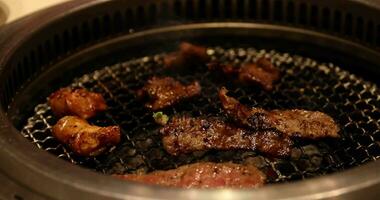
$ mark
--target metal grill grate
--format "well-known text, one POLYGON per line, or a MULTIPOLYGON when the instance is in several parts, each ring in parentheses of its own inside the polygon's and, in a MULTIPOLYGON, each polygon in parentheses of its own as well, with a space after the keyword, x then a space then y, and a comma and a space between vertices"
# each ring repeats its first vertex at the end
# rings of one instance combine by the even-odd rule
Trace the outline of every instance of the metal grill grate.
POLYGON ((103 94, 110 109, 104 114, 90 121, 98 125, 106 125, 117 124, 122 127, 122 142, 106 154, 93 158, 84 158, 76 156, 53 138, 50 132, 51 127, 57 120, 52 114, 49 106, 45 103, 40 104, 35 107, 35 114, 29 118, 21 132, 26 137, 39 147, 73 163, 107 174, 120 173, 149 172, 153 170, 174 168, 184 164, 200 161, 213 161, 217 162, 232 161, 236 163, 254 164, 265 172, 268 176, 268 182, 273 183, 308 178, 342 170, 378 159, 380 155, 380 132, 379 128, 380 118, 380 92, 375 86, 332 64, 318 63, 312 59, 300 57, 274 51, 257 50, 252 48, 244 49, 225 49, 217 47, 209 48, 208 52, 214 59, 239 63, 254 60, 264 55, 271 59, 274 64, 280 68, 283 74, 282 78, 273 91, 268 93, 256 87, 242 87, 215 74, 208 72, 204 66, 180 72, 167 72, 162 69, 162 62, 163 54, 133 60, 109 66, 74 80, 72 86, 81 86, 103 94), (199 80, 202 86, 202 96, 198 98, 164 110, 165 114, 188 113, 194 116, 207 115, 225 117, 217 96, 218 89, 222 86, 227 86, 233 95, 244 104, 272 109, 302 108, 312 110, 320 110, 332 116, 340 124, 342 138, 337 140, 327 139, 316 141, 297 141, 289 159, 273 159, 265 157, 252 151, 219 151, 197 152, 191 154, 175 157, 168 154, 163 150, 160 137, 158 132, 159 126, 154 123, 152 117, 152 112, 144 108, 143 103, 136 100, 133 91, 143 86, 144 82, 152 75, 168 75, 173 76, 186 84, 194 80, 199 80))

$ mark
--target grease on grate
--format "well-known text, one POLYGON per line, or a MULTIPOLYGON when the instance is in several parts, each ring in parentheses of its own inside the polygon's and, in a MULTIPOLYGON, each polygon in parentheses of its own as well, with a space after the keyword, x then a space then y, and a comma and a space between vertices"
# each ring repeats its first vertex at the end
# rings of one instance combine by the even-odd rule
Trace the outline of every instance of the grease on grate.
POLYGON ((334 65, 319 63, 311 59, 273 51, 257 50, 252 48, 244 49, 225 49, 217 47, 208 49, 208 54, 221 61, 240 63, 253 61, 265 55, 281 70, 282 78, 275 86, 273 91, 267 92, 257 87, 241 86, 220 76, 209 72, 205 66, 194 67, 191 71, 176 73, 163 71, 163 55, 158 55, 136 59, 105 67, 74 80, 72 86, 80 86, 103 94, 109 107, 106 113, 95 118, 91 122, 98 125, 106 125, 119 124, 122 129, 122 140, 120 144, 105 154, 94 158, 85 158, 76 156, 51 136, 51 127, 57 120, 53 115, 48 105, 44 101, 35 107, 34 115, 30 117, 21 131, 23 135, 40 148, 72 163, 107 174, 140 173, 156 170, 162 170, 175 168, 181 165, 201 161, 223 162, 232 161, 236 163, 253 164, 267 174, 269 183, 275 183, 308 178, 339 171, 371 161, 378 159, 380 155, 380 131, 379 127, 380 119, 380 92, 375 85, 365 81, 334 65), (195 80, 199 81, 202 87, 202 95, 194 101, 187 101, 164 110, 169 116, 180 113, 190 114, 194 116, 207 115, 225 117, 217 96, 218 89, 222 86, 227 86, 234 97, 238 98, 243 104, 271 109, 284 109, 295 108, 321 111, 326 113, 334 118, 342 129, 340 133, 342 137, 338 140, 328 139, 313 141, 296 141, 290 159, 276 159, 268 158, 253 151, 219 151, 197 152, 188 155, 172 156, 165 152, 161 143, 161 137, 158 131, 160 126, 155 123, 152 117, 152 112, 145 108, 143 102, 139 102, 135 97, 133 92, 142 87, 147 79, 154 75, 170 75, 184 83, 189 83, 195 80))

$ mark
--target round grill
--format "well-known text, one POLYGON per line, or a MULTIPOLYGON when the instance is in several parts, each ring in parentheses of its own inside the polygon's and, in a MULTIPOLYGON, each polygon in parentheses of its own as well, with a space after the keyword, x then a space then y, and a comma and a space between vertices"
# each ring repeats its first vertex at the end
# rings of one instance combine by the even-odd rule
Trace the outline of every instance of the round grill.
POLYGON ((102 126, 116 124, 121 126, 122 132, 122 142, 105 154, 94 158, 85 158, 76 156, 67 148, 55 140, 51 135, 51 128, 57 120, 53 115, 48 105, 44 102, 36 106, 33 114, 22 128, 21 133, 39 147, 75 164, 90 168, 105 174, 115 174, 134 173, 175 168, 181 165, 202 161, 226 162, 231 161, 237 163, 252 164, 257 166, 267 174, 269 183, 274 183, 307 178, 338 171, 362 164, 380 158, 379 142, 380 138, 379 124, 380 116, 379 107, 380 93, 376 86, 330 63, 320 63, 311 59, 295 55, 251 48, 238 48, 224 49, 220 47, 208 48, 208 53, 214 59, 226 62, 240 63, 253 61, 262 56, 269 58, 282 71, 282 78, 273 91, 266 92, 257 87, 241 86, 213 72, 209 72, 205 66, 201 66, 180 72, 170 72, 163 70, 163 54, 145 57, 115 64, 90 73, 74 80, 71 86, 80 86, 103 94, 109 107, 107 112, 91 120, 91 123, 102 126), (198 79, 202 87, 201 97, 189 100, 164 110, 164 113, 171 116, 175 114, 190 114, 194 116, 218 116, 222 118, 226 117, 222 110, 216 93, 220 87, 225 86, 231 91, 231 95, 239 99, 243 104, 271 109, 285 109, 296 108, 321 111, 327 113, 335 119, 341 128, 341 139, 325 139, 316 141, 296 140, 291 157, 287 159, 275 159, 266 157, 253 151, 217 151, 197 152, 176 157, 166 153, 162 146, 161 137, 158 131, 160 126, 154 123, 152 116, 153 113, 144 107, 144 102, 139 102, 134 95, 134 91, 143 86, 147 79, 154 75, 174 77, 185 84, 198 79))

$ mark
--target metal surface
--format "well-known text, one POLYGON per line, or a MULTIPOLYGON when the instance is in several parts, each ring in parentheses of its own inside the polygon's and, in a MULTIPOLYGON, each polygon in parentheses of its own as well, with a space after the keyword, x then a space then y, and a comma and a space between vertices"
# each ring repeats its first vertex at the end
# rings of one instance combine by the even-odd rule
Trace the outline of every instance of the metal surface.
POLYGON ((28 200, 47 200, 46 196, 42 195, 40 195, 21 185, 4 174, 0 173, 1 186, 0 189, 0 199, 3 200, 13 199, 18 200, 23 200, 26 196, 28 200))
MULTIPOLYGON (((1 170, 22 185, 38 193, 47 194, 50 198, 65 199, 69 198, 92 199, 201 199, 253 199, 289 199, 352 198, 375 198, 380 180, 377 175, 378 162, 373 162, 337 173, 307 180, 277 185, 271 185, 254 191, 246 190, 192 190, 170 189, 125 182, 76 167, 36 148, 21 136, 14 126, 18 124, 28 109, 20 109, 32 106, 38 100, 37 96, 44 98, 52 89, 33 91, 36 85, 43 83, 52 83, 64 74, 69 79, 70 69, 78 69, 83 60, 87 60, 119 50, 124 46, 133 48, 144 42, 150 46, 158 39, 169 41, 194 37, 216 35, 232 38, 267 38, 279 41, 286 41, 294 52, 310 55, 308 51, 294 48, 298 45, 303 47, 312 44, 317 46, 306 50, 322 47, 347 53, 342 57, 332 51, 318 51, 314 56, 328 56, 337 62, 346 60, 349 64, 338 65, 352 73, 361 75, 374 82, 378 81, 375 77, 379 74, 377 57, 378 57, 377 25, 378 13, 376 9, 365 6, 359 1, 347 1, 342 8, 338 1, 318 1, 314 10, 311 1, 281 1, 282 8, 289 6, 295 8, 294 19, 287 9, 281 17, 271 10, 277 1, 272 1, 267 5, 261 1, 231 1, 231 12, 226 10, 227 1, 220 1, 220 9, 213 11, 214 1, 186 1, 193 5, 203 5, 198 2, 206 2, 205 8, 194 6, 194 17, 187 14, 183 1, 76 1, 44 11, 8 26, 1 32, 0 63, 0 76, 2 92, 0 96, 2 108, 0 124, 1 128, 0 147, 1 170), (241 23, 238 12, 240 3, 260 6, 258 14, 251 15, 254 10, 251 6, 242 12, 244 21, 256 20, 270 24, 241 23), (226 20, 235 19, 240 23, 227 23, 195 24, 167 27, 180 21, 190 23, 208 21, 221 21, 220 17, 226 20), (327 19, 322 16, 327 7, 329 16, 334 16, 335 9, 340 13, 341 19, 333 17, 327 19), (76 32, 86 31, 86 26, 82 26, 85 21, 89 27, 88 32, 75 38, 76 32), (157 13, 147 11, 150 7, 151 3, 157 3, 157 13), (99 24, 115 24, 115 26, 98 29, 99 24), (319 12, 317 21, 307 13, 319 12), (158 29, 147 30, 151 25, 163 26, 158 29), (330 34, 316 33, 318 27, 330 34), (167 2, 168 12, 162 10, 164 2, 167 2), (121 7, 125 8, 121 17, 117 17, 121 7), (132 18, 128 18, 128 9, 132 10, 132 18), (356 64, 347 61, 356 59, 360 60, 356 64), (338 30, 334 25, 335 21, 341 26, 338 30), (117 23, 120 19, 130 23, 117 23), (121 29, 114 28, 122 24, 121 29), (359 69, 352 66, 364 66, 359 69), (105 23, 108 19, 113 23, 105 23), (95 30, 105 30, 103 33, 95 30), (156 37, 163 34, 166 37, 156 37), (67 38, 73 38, 76 43, 67 38), (342 36, 339 40, 336 35, 342 36)), ((276 44, 276 49, 281 47, 281 42, 266 42, 276 44)), ((58 81, 61 87, 65 83, 58 81)))

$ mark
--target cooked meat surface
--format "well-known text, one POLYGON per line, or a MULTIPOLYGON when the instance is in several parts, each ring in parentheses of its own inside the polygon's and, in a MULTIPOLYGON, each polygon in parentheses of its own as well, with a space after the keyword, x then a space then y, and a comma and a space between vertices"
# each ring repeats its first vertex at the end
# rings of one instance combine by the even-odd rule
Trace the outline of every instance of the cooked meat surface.
POLYGON ((150 99, 150 103, 149 101, 145 106, 153 110, 157 110, 162 109, 177 103, 183 100, 199 95, 201 91, 201 85, 196 81, 188 85, 183 85, 178 81, 170 77, 153 77, 149 80, 148 80, 144 87, 137 92, 138 96, 142 98, 147 95, 150 99))
POLYGON ((185 42, 181 42, 179 46, 179 50, 176 52, 171 53, 164 57, 164 64, 166 68, 178 68, 182 67, 206 62, 210 59, 208 55, 207 54, 207 49, 204 47, 185 42))
POLYGON ((223 188, 227 187, 236 188, 255 188, 261 186, 265 183, 266 178, 264 174, 254 166, 248 166, 230 163, 218 163, 205 162, 201 163, 198 163, 181 166, 180 168, 164 171, 157 171, 143 175, 130 174, 124 175, 115 175, 118 177, 126 180, 135 181, 143 183, 174 187, 189 188, 223 188))
POLYGON ((48 99, 49 104, 54 114, 58 117, 62 117, 68 115, 75 115, 80 117, 86 119, 90 118, 94 116, 99 112, 106 110, 107 106, 104 99, 101 94, 88 91, 82 88, 75 89, 69 88, 62 88, 57 91, 51 94, 48 99))
POLYGON ((334 138, 339 137, 339 128, 335 121, 328 115, 324 113, 316 111, 311 111, 298 109, 284 110, 273 110, 269 111, 259 108, 249 108, 239 102, 235 99, 227 95, 228 89, 222 88, 219 92, 219 97, 222 103, 224 110, 241 125, 252 128, 254 130, 258 130, 275 128, 279 131, 284 133, 291 137, 297 137, 313 139, 328 137, 334 138))
POLYGON ((269 91, 273 89, 273 83, 279 79, 280 77, 280 73, 278 69, 273 66, 271 62, 267 59, 263 57, 262 57, 255 63, 248 63, 243 65, 239 70, 239 76, 238 78, 240 82, 248 84, 257 84, 263 87, 264 89, 269 91))
POLYGON ((173 116, 170 120, 160 131, 163 136, 162 140, 165 150, 172 155, 177 155, 181 153, 189 153, 194 151, 198 151, 214 149, 220 150, 239 149, 246 149, 257 150, 272 156, 281 157, 289 155, 292 143, 292 141, 285 135, 275 129, 267 130, 253 131, 237 127, 231 124, 226 123, 216 118, 194 118, 186 116, 173 116))
POLYGON ((239 73, 239 69, 241 68, 231 65, 233 64, 223 64, 217 61, 214 61, 207 63, 207 66, 208 70, 213 71, 220 71, 226 75, 233 77, 237 76, 239 73))
POLYGON ((280 71, 275 67, 272 64, 267 58, 261 57, 257 62, 253 63, 248 63, 244 64, 240 67, 235 67, 230 64, 223 64, 216 62, 212 62, 208 64, 209 70, 217 70, 221 71, 225 74, 236 78, 240 82, 246 84, 255 84, 259 85, 263 88, 268 91, 272 90, 274 82, 280 78, 280 71))
POLYGON ((108 147, 118 144, 120 141, 120 128, 116 126, 101 127, 88 124, 87 121, 76 116, 65 116, 58 121, 53 127, 52 130, 53 136, 61 142, 69 146, 76 154, 84 156, 93 156, 97 155, 101 153, 108 147))
MULTIPOLYGON (((266 58, 262 57, 254 63, 247 63, 239 67, 235 67, 230 64, 222 64, 217 61, 210 62, 208 65, 209 70, 221 70, 224 74, 233 76, 237 80, 242 83, 247 84, 257 84, 263 87, 264 89, 269 91, 273 89, 273 83, 280 78, 280 71, 266 58)), ((172 68, 177 69, 179 68, 193 66, 197 64, 202 64, 206 63, 210 60, 210 56, 207 55, 207 47, 200 46, 185 42, 182 42, 179 46, 179 50, 175 52, 169 54, 164 57, 164 66, 167 68, 172 68)))

